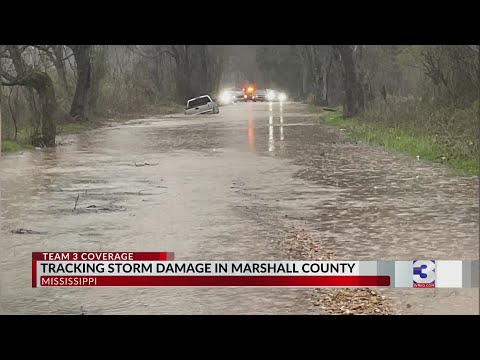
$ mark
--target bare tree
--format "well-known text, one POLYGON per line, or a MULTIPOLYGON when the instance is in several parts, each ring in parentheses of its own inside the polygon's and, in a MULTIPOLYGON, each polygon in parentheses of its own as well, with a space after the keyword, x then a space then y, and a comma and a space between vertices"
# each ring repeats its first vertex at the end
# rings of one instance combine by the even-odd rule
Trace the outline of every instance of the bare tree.
POLYGON ((314 104, 322 105, 326 105, 326 73, 328 58, 328 50, 327 46, 319 45, 313 45, 309 47, 312 54, 311 56, 312 60, 313 96, 314 104))
POLYGON ((92 56, 91 83, 90 88, 88 94, 88 101, 87 99, 88 108, 91 112, 95 113, 97 109, 97 103, 100 93, 100 87, 101 83, 107 75, 107 46, 103 45, 96 45, 92 47, 92 56))
POLYGON ((313 103, 317 105, 328 105, 328 95, 329 77, 332 63, 332 59, 330 47, 325 45, 299 45, 297 48, 297 52, 300 59, 302 79, 302 84, 300 94, 303 96, 311 95, 313 103))
POLYGON ((352 117, 360 115, 364 109, 364 96, 362 87, 357 76, 353 53, 353 49, 351 45, 333 45, 340 55, 340 59, 343 66, 344 74, 344 82, 345 98, 343 112, 343 117, 352 117))
POLYGON ((326 66, 324 66, 324 83, 323 81, 324 87, 324 105, 327 106, 329 105, 329 93, 330 75, 332 67, 333 59, 332 49, 329 46, 328 53, 326 62, 326 66))
MULTIPOLYGON (((0 155, 1 157, 2 141, 2 123, 1 119, 2 109, 1 102, 2 86, 2 82, 0 81, 0 155)), ((3 57, 2 55, 4 51, 4 45, 0 45, 0 71, 2 71, 3 67, 3 57)), ((1 73, 0 75, 0 79, 1 81, 1 73)), ((0 210, 1 212, 1 207, 0 210)), ((1 189, 0 191, 1 193, 1 189)), ((1 200, 0 202, 1 204, 1 200)))
POLYGON ((175 65, 176 98, 178 102, 182 103, 197 92, 208 93, 215 90, 219 83, 223 57, 220 50, 215 51, 206 45, 170 45, 167 49, 157 52, 157 54, 166 54, 173 58, 175 65))
POLYGON ((192 72, 191 45, 170 45, 169 50, 166 50, 166 53, 173 57, 176 65, 175 77, 176 81, 176 97, 178 102, 184 102, 186 98, 192 96, 191 83, 190 81, 192 72))
POLYGON ((68 83, 67 76, 67 72, 65 62, 72 54, 67 56, 64 45, 34 45, 35 47, 43 52, 54 66, 56 70, 61 84, 65 92, 70 99, 72 95, 70 87, 68 83))
POLYGON ((91 45, 67 45, 72 51, 75 59, 77 71, 77 81, 75 91, 70 110, 70 116, 75 119, 82 121, 87 120, 88 104, 88 94, 91 86, 92 70, 91 60, 90 57, 91 45))
POLYGON ((22 55, 29 46, 11 45, 7 45, 1 55, 3 58, 8 59, 12 69, 6 69, 6 64, 0 68, 1 76, 4 80, 1 84, 5 86, 24 86, 28 88, 33 88, 37 93, 39 97, 41 105, 41 125, 40 132, 34 135, 32 141, 35 146, 54 146, 56 133, 56 118, 58 114, 58 107, 56 99, 52 80, 46 73, 40 71, 29 64, 23 59, 22 55))
POLYGON ((302 97, 307 96, 310 92, 311 88, 312 68, 312 64, 311 53, 309 49, 310 45, 297 45, 297 52, 300 59, 301 66, 302 82, 301 90, 300 94, 302 97))
POLYGON ((223 47, 218 45, 214 46, 200 45, 201 53, 203 54, 204 58, 201 63, 203 69, 206 68, 205 75, 204 73, 205 82, 200 83, 200 87, 203 88, 205 93, 212 93, 218 90, 220 80, 225 63, 225 56, 223 47), (205 50, 202 49, 204 46, 205 50))

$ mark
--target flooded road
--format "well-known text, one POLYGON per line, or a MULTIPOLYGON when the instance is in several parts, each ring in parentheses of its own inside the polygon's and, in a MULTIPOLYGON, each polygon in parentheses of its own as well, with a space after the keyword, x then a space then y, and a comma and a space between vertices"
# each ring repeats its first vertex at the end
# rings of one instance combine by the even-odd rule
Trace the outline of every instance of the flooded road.
MULTIPOLYGON (((174 251, 176 260, 283 260, 278 242, 293 226, 306 229, 340 260, 411 260, 419 258, 470 260, 479 258, 479 207, 478 178, 462 177, 446 169, 349 140, 340 130, 327 127, 317 121, 318 115, 308 114, 304 105, 293 103, 241 103, 221 108, 218 115, 185 116, 179 115, 135 120, 63 139, 68 144, 57 148, 4 156, 0 160, 1 199, 0 282, 0 314, 240 314, 318 314, 322 311, 310 304, 310 289, 86 288, 31 288, 31 251, 174 251), (10 231, 21 228, 35 230, 36 234, 14 234, 10 231)), ((401 314, 479 314, 479 289, 439 290, 412 289, 408 290, 382 290, 401 314)))

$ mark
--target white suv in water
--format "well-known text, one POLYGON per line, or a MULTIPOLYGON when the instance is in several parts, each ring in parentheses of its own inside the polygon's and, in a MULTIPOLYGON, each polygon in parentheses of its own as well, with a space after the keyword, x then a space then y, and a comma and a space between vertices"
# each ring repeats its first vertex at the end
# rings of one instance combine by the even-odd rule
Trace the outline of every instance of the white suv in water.
POLYGON ((219 108, 216 102, 212 101, 211 97, 208 95, 204 95, 199 97, 193 98, 187 101, 187 105, 186 105, 184 114, 186 115, 199 114, 203 114, 207 113, 218 114, 219 112, 219 108))

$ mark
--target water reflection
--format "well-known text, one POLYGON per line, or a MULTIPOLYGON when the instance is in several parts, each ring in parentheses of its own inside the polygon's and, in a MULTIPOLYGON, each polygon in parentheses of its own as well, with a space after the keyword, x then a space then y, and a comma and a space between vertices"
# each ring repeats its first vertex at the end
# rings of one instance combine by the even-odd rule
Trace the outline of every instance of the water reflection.
POLYGON ((254 139, 255 134, 254 131, 254 124, 253 115, 251 111, 250 111, 248 115, 248 133, 247 131, 248 137, 248 147, 249 151, 253 152, 255 150, 254 139))
POLYGON ((273 115, 269 115, 269 152, 271 152, 275 149, 274 142, 274 136, 273 119, 273 115))
MULTIPOLYGON (((219 120, 210 122, 210 117, 199 118, 198 123, 186 125, 179 120, 158 120, 160 126, 154 127, 147 120, 143 126, 108 129, 79 137, 78 145, 58 147, 49 155, 34 151, 25 155, 5 156, 0 160, 0 178, 2 194, 2 229, 0 236, 0 313, 39 314, 78 311, 82 305, 88 313, 127 314, 280 314, 318 313, 318 306, 313 311, 303 289, 192 289, 73 288, 60 291, 36 291, 26 286, 31 278, 27 265, 32 251, 114 251, 118 250, 157 251, 159 247, 174 251, 187 260, 279 260, 283 255, 269 239, 283 238, 283 230, 299 223, 339 258, 361 259, 411 259, 417 257, 474 259, 478 251, 478 180, 453 175, 442 168, 418 165, 416 160, 394 156, 377 148, 355 145, 322 126, 284 126, 307 121, 293 103, 278 106, 274 102, 272 112, 258 104, 254 113, 246 103, 221 112, 219 120), (126 212, 72 213, 76 197, 81 192, 79 207, 110 202, 128 206, 126 212), (265 119, 271 128, 276 150, 268 153, 290 162, 290 167, 272 157, 253 156, 255 137, 260 156, 267 153, 265 119), (211 149, 221 143, 228 144, 229 150, 210 157, 199 151, 182 151, 171 153, 171 149, 194 150, 211 149), (47 235, 17 235, 9 232, 20 227, 47 232, 47 235), (133 162, 139 160, 158 166, 135 167, 133 162), (279 122, 279 135, 274 133, 274 119, 279 122), (289 138, 281 142, 283 125, 289 138), (282 188, 272 186, 272 175, 282 188), (240 179, 233 189, 227 185, 240 179), (87 197, 81 191, 91 188, 87 197), (51 191, 43 188, 51 182, 51 191)), ((461 289, 452 296, 431 298, 404 291, 386 293, 401 302, 402 314, 408 301, 415 313, 478 313, 478 291, 472 297, 461 289)))
POLYGON ((283 114, 281 114, 280 117, 280 140, 283 141, 284 139, 283 121, 283 114))

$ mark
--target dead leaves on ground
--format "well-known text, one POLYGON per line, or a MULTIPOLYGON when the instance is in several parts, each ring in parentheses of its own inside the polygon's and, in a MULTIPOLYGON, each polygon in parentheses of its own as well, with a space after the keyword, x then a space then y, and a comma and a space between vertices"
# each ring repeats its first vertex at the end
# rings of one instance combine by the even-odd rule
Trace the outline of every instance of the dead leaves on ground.
POLYGON ((303 229, 293 228, 288 232, 286 237, 282 240, 281 245, 284 254, 288 259, 293 260, 303 261, 307 260, 312 261, 325 261, 332 260, 334 253, 323 249, 323 242, 314 240, 310 234, 303 229))
POLYGON ((374 290, 366 288, 352 289, 333 289, 326 292, 315 290, 311 299, 314 306, 318 306, 322 310, 332 314, 347 315, 353 315, 357 314, 368 315, 388 315, 393 314, 393 311, 385 297, 374 290))
MULTIPOLYGON (((333 314, 352 315, 356 314, 371 315, 384 315, 393 314, 393 310, 387 299, 377 291, 369 288, 358 288, 346 289, 341 288, 337 289, 313 289, 311 298, 314 308, 318 308, 323 312, 333 314)), ((281 241, 280 245, 283 253, 289 260, 308 261, 327 261, 334 260, 335 255, 333 251, 327 251, 324 246, 323 242, 313 238, 305 229, 292 228, 281 241)))

